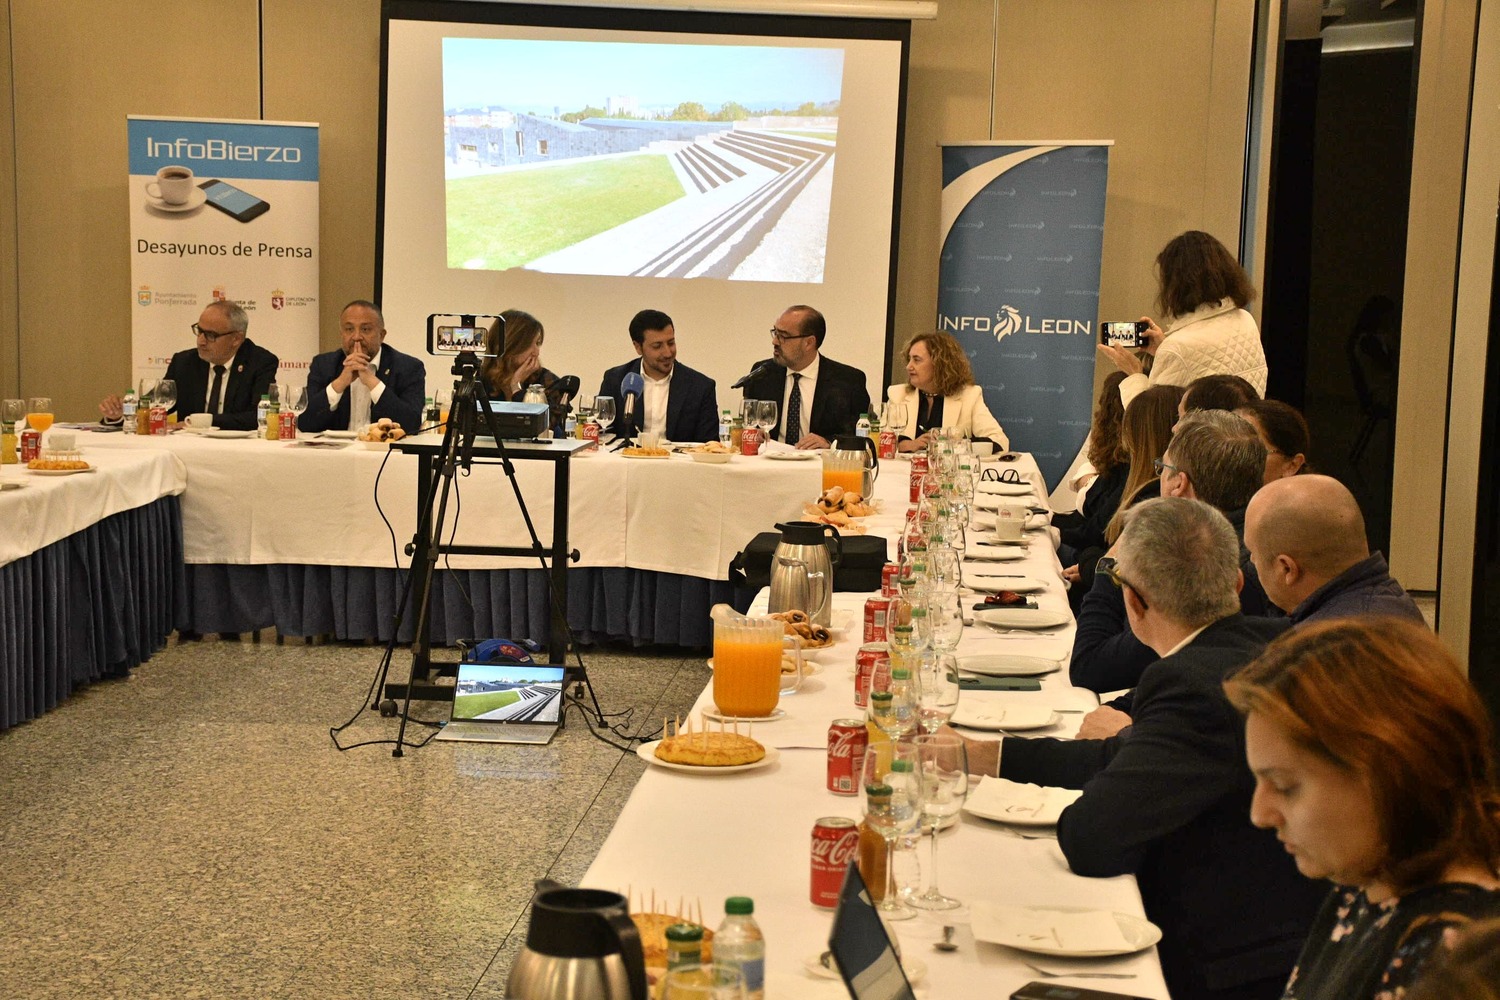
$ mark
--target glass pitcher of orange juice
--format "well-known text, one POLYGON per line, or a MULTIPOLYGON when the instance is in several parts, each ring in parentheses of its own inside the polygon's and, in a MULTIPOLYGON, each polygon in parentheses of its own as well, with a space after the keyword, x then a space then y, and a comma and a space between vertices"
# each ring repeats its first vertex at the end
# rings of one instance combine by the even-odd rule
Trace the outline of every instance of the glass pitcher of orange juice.
POLYGON ((782 655, 787 646, 783 623, 776 619, 749 617, 717 612, 714 616, 714 666, 713 693, 716 706, 723 715, 744 718, 765 718, 775 711, 780 697, 782 684, 782 655))

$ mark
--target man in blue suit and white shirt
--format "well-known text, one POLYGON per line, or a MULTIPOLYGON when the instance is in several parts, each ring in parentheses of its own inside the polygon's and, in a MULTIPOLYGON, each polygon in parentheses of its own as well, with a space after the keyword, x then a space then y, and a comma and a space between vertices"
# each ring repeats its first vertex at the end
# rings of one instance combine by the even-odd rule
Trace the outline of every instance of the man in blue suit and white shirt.
POLYGON ((648 308, 637 313, 630 322, 629 333, 638 357, 634 361, 606 370, 598 395, 614 397, 616 418, 612 431, 618 435, 624 428, 624 403, 621 386, 625 376, 633 372, 643 376, 644 390, 639 412, 635 415, 635 429, 643 434, 658 434, 671 441, 698 442, 718 440, 718 413, 715 381, 676 361, 677 350, 673 322, 666 313, 648 308))
POLYGON ((380 309, 369 301, 355 300, 342 309, 340 328, 343 348, 316 356, 311 363, 307 382, 308 406, 297 422, 300 429, 311 432, 330 430, 358 430, 386 416, 397 422, 409 434, 417 433, 421 423, 426 384, 424 362, 384 344, 386 332, 380 309))

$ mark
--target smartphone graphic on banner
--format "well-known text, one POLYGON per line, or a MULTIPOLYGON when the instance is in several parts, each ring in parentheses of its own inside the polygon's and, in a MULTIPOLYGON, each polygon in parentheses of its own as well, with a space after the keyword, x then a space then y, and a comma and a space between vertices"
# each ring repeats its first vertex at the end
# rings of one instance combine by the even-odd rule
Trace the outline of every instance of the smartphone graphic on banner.
POLYGON ((204 190, 209 204, 241 222, 247 222, 267 212, 269 208, 269 203, 221 180, 214 179, 201 182, 198 186, 204 190))

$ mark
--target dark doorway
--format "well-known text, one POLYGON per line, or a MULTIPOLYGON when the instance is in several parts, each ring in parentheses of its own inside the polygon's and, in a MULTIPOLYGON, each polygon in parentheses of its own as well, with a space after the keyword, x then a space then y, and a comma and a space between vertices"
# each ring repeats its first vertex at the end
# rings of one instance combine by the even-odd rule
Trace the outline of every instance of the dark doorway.
MULTIPOLYGON (((1492 278, 1477 505, 1469 655, 1470 678, 1490 709, 1492 718, 1500 719, 1500 462, 1496 459, 1500 446, 1500 255, 1492 263, 1492 278)), ((1500 224, 1496 238, 1500 241, 1500 224)))

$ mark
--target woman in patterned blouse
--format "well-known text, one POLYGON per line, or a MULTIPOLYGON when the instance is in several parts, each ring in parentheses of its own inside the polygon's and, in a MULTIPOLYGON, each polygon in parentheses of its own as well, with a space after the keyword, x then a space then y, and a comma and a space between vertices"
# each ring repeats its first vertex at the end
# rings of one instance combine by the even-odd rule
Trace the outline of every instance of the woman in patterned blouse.
POLYGON ((1246 717, 1246 754, 1256 782, 1250 820, 1275 830, 1305 876, 1332 880, 1334 889, 1316 920, 1284 993, 1284 1000, 1402 1000, 1440 946, 1446 929, 1500 915, 1500 801, 1488 714, 1453 657, 1428 629, 1406 621, 1368 618, 1337 620, 1288 631, 1225 686, 1230 699, 1246 717))

